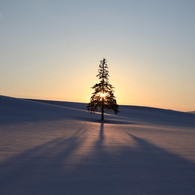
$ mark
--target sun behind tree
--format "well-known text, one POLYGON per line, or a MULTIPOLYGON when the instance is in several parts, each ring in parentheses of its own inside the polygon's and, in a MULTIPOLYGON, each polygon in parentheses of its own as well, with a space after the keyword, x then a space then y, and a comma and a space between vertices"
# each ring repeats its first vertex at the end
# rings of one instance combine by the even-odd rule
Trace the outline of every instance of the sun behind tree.
POLYGON ((95 85, 91 88, 95 90, 92 95, 90 99, 90 102, 87 107, 88 111, 90 111, 93 113, 97 111, 101 111, 101 120, 104 120, 104 112, 107 110, 113 110, 116 115, 119 112, 117 103, 114 94, 114 87, 110 84, 109 83, 109 73, 106 59, 104 57, 100 62, 98 73, 97 77, 100 79, 100 82, 95 84, 95 85))

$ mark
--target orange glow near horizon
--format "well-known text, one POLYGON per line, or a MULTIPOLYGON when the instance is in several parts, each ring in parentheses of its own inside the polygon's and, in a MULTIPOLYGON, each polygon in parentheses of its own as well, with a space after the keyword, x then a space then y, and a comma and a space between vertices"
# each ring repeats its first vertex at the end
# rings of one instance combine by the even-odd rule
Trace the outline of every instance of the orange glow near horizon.
MULTIPOLYGON (((111 59, 108 64, 110 68, 110 83, 115 87, 114 92, 116 99, 118 105, 130 105, 152 107, 182 111, 186 111, 186 112, 195 110, 194 101, 194 92, 193 90, 183 93, 183 88, 176 88, 172 83, 167 80, 157 80, 156 76, 151 76, 152 79, 148 78, 145 73, 140 72, 132 68, 132 73, 129 71, 120 69, 115 62, 111 59), (158 82, 154 82, 155 78, 158 82)), ((33 84, 31 80, 25 80, 27 81, 20 86, 17 82, 21 80, 16 80, 11 79, 9 83, 13 84, 7 88, 6 85, 2 86, 2 95, 21 98, 34 99, 38 99, 60 101, 76 102, 89 103, 91 96, 94 91, 91 87, 98 82, 98 78, 96 77, 97 67, 96 65, 91 69, 86 69, 81 76, 81 70, 74 73, 74 77, 68 78, 69 80, 67 82, 67 77, 63 77, 63 72, 66 72, 66 69, 61 70, 56 73, 57 77, 50 77, 53 75, 51 73, 40 78, 33 82, 33 84)), ((101 98, 105 97, 107 94, 100 94, 101 98)), ((95 60, 90 63, 88 64, 93 64, 95 60)), ((146 74, 149 75, 150 71, 146 74)), ((132 63, 136 65, 136 62, 132 63)))

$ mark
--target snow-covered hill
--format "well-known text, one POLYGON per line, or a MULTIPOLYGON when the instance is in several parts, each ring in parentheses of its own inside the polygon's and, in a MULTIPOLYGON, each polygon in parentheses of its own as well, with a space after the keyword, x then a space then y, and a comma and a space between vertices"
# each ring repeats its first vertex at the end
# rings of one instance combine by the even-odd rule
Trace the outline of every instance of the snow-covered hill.
POLYGON ((130 106, 120 106, 121 113, 117 116, 107 113, 105 122, 101 123, 99 114, 91 114, 87 112, 85 104, 67 102, 41 101, 34 101, 0 96, 0 194, 3 195, 13 194, 44 195, 56 194, 61 195, 68 194, 119 195, 136 195, 140 194, 157 195, 172 195, 195 194, 195 115, 193 114, 153 108, 130 106))
MULTIPOLYGON (((160 125, 168 125, 187 126, 191 126, 195 127, 195 116, 191 113, 181 112, 156 108, 149 107, 133 106, 123 106, 123 105, 119 107, 120 112, 117 116, 113 115, 105 118, 110 119, 114 117, 115 124, 118 120, 119 124, 120 122, 119 118, 125 122, 125 119, 127 119, 129 124, 129 121, 135 121, 139 123, 142 122, 149 123, 153 123, 151 124, 157 123, 160 125), (120 116, 122 117, 117 117, 120 116)), ((67 107, 81 109, 86 112, 87 107, 86 103, 67 102, 59 101, 39 100, 31 100, 34 101, 48 104, 67 107)), ((108 122, 112 122, 109 120, 105 121, 108 122)), ((108 113, 112 114, 112 111, 108 113)))

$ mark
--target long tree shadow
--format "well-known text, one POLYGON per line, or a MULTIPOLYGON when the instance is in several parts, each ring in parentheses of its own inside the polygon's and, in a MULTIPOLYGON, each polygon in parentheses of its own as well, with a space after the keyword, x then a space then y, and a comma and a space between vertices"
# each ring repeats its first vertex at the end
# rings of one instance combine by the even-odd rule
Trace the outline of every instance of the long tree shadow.
POLYGON ((87 137, 82 135, 85 131, 75 134, 68 138, 60 138, 56 139, 27 151, 1 164, 0 173, 0 195, 15 194, 42 195, 55 194, 62 195, 81 194, 106 195, 131 194, 135 195, 139 194, 150 195, 172 195, 195 194, 195 188, 194 184, 195 178, 195 164, 156 146, 141 138, 131 134, 126 134, 130 142, 134 141, 137 147, 131 147, 131 145, 119 145, 115 148, 114 140, 112 145, 105 145, 106 136, 104 123, 101 123, 98 136, 93 141, 92 145, 89 144, 85 145, 88 141, 87 137), (91 149, 89 153, 84 154, 86 147, 91 149), (82 152, 77 153, 78 150, 82 152))
MULTIPOLYGON (((100 135, 100 140, 97 140, 95 147, 96 154, 94 154, 94 159, 90 158, 87 160, 88 164, 88 177, 91 178, 88 184, 92 187, 91 188, 96 190, 94 194, 154 194, 152 195, 161 194, 182 195, 187 193, 190 194, 195 194, 195 188, 194 184, 195 178, 195 165, 191 162, 152 144, 141 138, 128 134, 128 136, 136 142, 137 146, 135 149, 128 146, 122 146, 119 148, 115 148, 116 152, 112 151, 111 153, 105 150, 105 147, 102 147, 103 142, 100 135), (94 164, 102 164, 96 170, 94 164)), ((83 188, 84 193, 86 192, 83 188)))
POLYGON ((100 137, 99 135, 101 141, 102 140, 104 139, 104 122, 102 122, 100 126, 100 137))

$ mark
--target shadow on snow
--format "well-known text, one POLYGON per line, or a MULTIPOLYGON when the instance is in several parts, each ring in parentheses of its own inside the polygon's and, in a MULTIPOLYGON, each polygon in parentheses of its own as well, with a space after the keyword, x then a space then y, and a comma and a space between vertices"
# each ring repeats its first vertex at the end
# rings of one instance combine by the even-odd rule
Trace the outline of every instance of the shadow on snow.
POLYGON ((31 195, 56 194, 60 195, 77 194, 110 195, 127 194, 168 195, 172 195, 195 194, 195 188, 194 184, 195 178, 195 165, 191 162, 184 159, 150 143, 149 142, 130 133, 131 130, 125 134, 129 139, 129 143, 133 139, 137 146, 136 148, 126 145, 122 146, 118 146, 117 150, 110 145, 106 147, 105 142, 106 137, 105 134, 106 129, 104 123, 101 122, 98 137, 94 139, 93 145, 88 146, 83 145, 87 142, 87 137, 85 137, 86 129, 81 129, 68 138, 58 138, 39 146, 33 148, 23 153, 0 164, 0 195, 13 194, 26 194, 31 195), (85 152, 90 146, 90 150, 87 154, 85 152), (109 151, 107 147, 112 151, 109 151))

